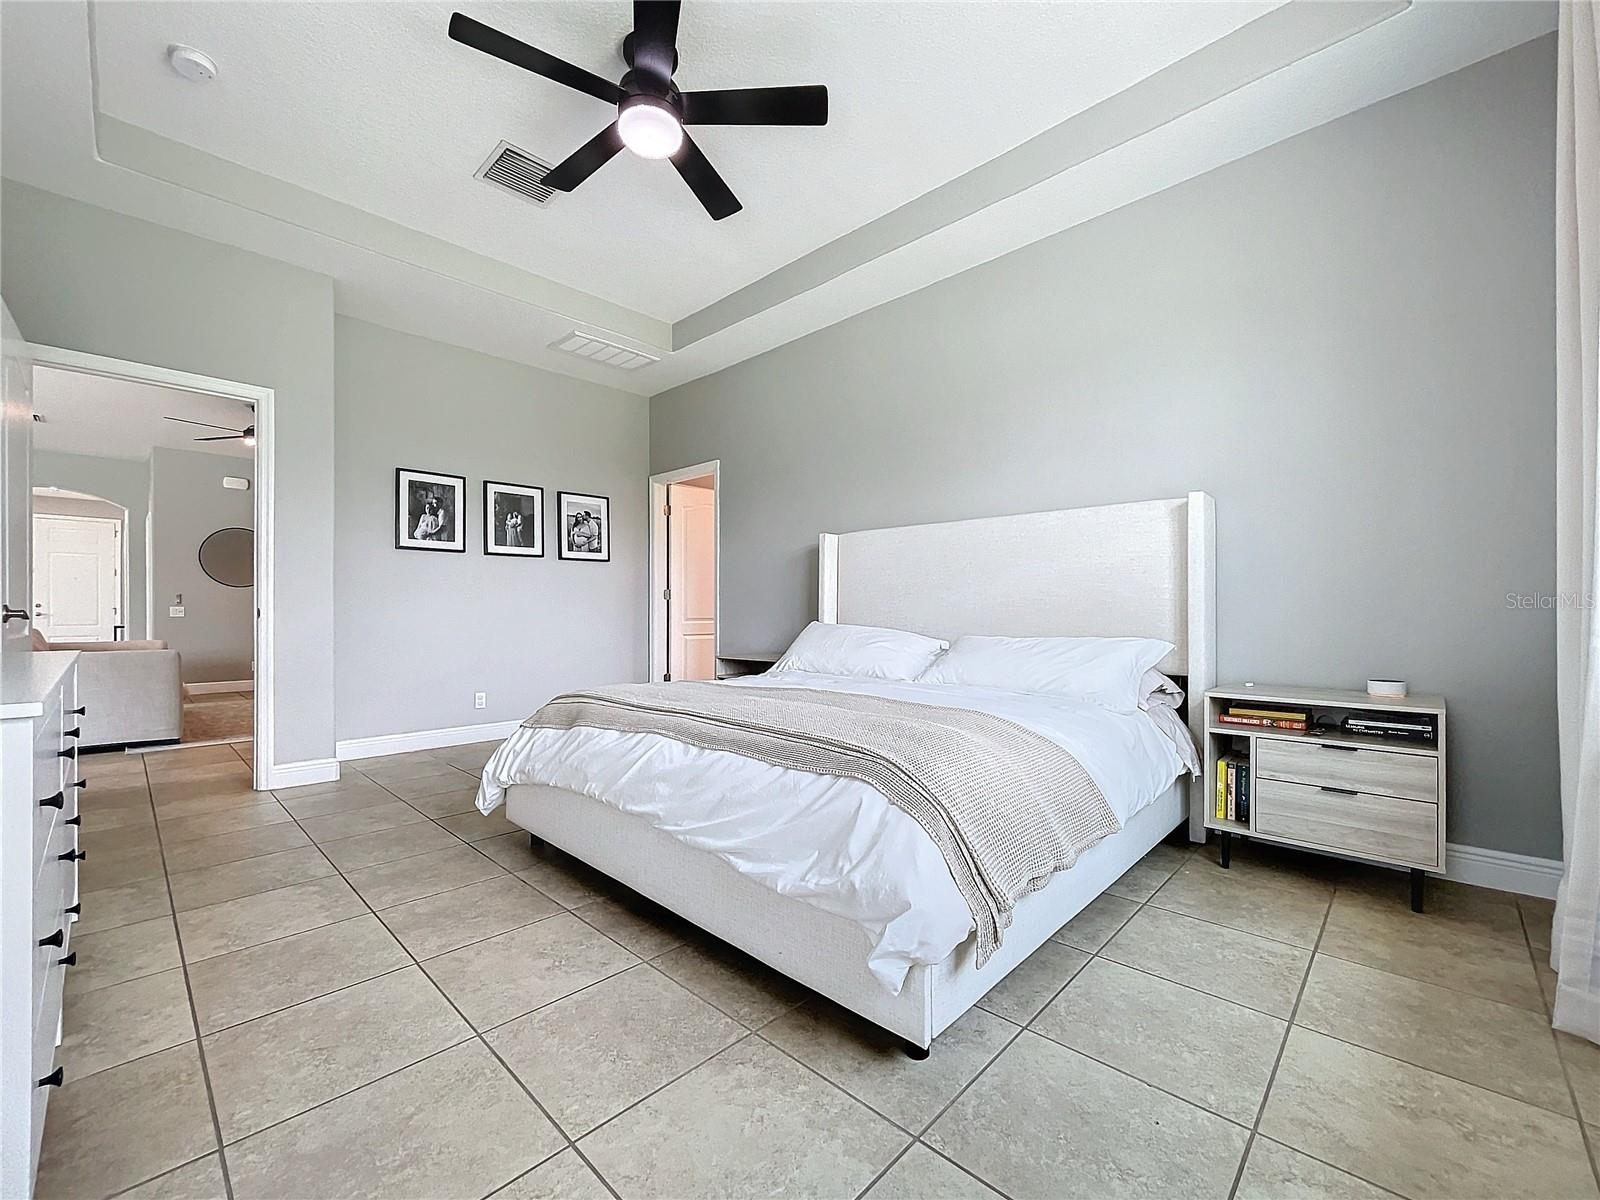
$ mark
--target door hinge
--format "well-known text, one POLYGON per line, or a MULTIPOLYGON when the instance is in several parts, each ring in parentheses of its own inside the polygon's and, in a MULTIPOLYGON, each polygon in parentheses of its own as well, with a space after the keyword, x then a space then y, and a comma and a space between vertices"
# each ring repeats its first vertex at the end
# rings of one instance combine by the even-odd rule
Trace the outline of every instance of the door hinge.
POLYGON ((662 599, 670 601, 671 597, 671 592, 670 588, 663 589, 662 599))
POLYGON ((671 516, 671 505, 669 503, 663 505, 662 512, 664 516, 671 516))
POLYGON ((662 678, 663 681, 671 681, 671 677, 670 672, 664 672, 662 678))

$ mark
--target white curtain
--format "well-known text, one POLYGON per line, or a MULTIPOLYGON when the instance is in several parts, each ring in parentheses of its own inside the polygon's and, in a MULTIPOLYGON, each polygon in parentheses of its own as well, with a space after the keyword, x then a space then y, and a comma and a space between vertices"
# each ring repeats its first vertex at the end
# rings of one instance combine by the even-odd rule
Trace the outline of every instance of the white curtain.
POLYGON ((1557 147, 1557 556, 1557 684, 1560 709, 1561 774, 1565 871, 1558 896, 1552 941, 1552 966, 1558 973, 1554 1025, 1600 1043, 1600 611, 1600 525, 1596 525, 1600 501, 1600 313, 1600 39, 1594 0, 1563 0, 1559 17, 1557 147))

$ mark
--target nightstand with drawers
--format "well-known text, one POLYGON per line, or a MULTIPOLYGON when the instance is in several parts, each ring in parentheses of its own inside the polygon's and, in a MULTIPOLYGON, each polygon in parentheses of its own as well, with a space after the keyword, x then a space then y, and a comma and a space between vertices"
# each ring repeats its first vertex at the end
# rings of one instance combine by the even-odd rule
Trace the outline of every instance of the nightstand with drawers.
POLYGON ((1446 707, 1442 696, 1419 695, 1396 699, 1373 697, 1362 691, 1254 685, 1214 689, 1206 694, 1205 826, 1221 835, 1221 865, 1228 866, 1232 836, 1241 835, 1278 844, 1334 854, 1410 870, 1412 909, 1422 912, 1424 876, 1445 871, 1446 793, 1446 707), (1405 715, 1433 725, 1433 738, 1413 740, 1350 732, 1337 726, 1352 713, 1405 715), (1241 820, 1217 815, 1214 804, 1219 760, 1231 754, 1248 770, 1248 814, 1241 820), (1308 730, 1226 724, 1219 719, 1230 709, 1238 706, 1287 709, 1309 713, 1308 730))

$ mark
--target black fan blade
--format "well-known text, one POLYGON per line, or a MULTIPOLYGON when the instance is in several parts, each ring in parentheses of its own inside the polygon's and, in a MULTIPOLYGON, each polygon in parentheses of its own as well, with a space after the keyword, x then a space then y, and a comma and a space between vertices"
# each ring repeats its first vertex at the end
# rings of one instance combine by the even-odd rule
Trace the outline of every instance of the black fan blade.
POLYGON ((634 17, 633 64, 635 68, 657 76, 664 82, 671 80, 677 64, 676 41, 681 5, 680 0, 634 0, 634 17))
POLYGON ((582 147, 550 171, 541 181, 546 186, 559 191, 570 192, 606 163, 624 147, 617 129, 617 124, 613 122, 582 147))
POLYGON ((166 420, 200 426, 209 428, 227 430, 237 435, 239 431, 233 430, 229 427, 206 422, 170 416, 163 416, 166 420))
POLYGON ((225 436, 210 436, 191 439, 196 442, 203 442, 223 440, 237 440, 246 435, 240 434, 233 434, 225 436))
POLYGON ((453 40, 611 104, 619 103, 624 95, 620 86, 457 12, 452 15, 449 26, 449 35, 453 40))
POLYGON ((675 167, 712 218, 719 221, 740 211, 743 207, 693 140, 685 133, 682 146, 672 158, 675 167))
POLYGON ((822 84, 796 86, 722 90, 682 93, 684 124, 822 126, 828 121, 828 91, 822 84))

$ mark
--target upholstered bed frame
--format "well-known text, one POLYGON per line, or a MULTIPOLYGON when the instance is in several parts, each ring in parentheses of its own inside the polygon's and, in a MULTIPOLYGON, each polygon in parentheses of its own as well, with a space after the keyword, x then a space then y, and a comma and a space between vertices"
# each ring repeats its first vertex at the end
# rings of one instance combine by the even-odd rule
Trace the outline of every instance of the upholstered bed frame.
MULTIPOLYGON (((824 621, 900 628, 948 638, 965 633, 1023 636, 1075 635, 1160 637, 1176 646, 1161 668, 1187 682, 1190 727, 1202 745, 1203 692, 1215 684, 1215 521, 1212 497, 1199 491, 1182 498, 821 536, 819 618, 824 621)), ((1203 839, 1201 781, 1180 780, 1121 830, 1085 852, 1076 866, 1018 903, 1001 947, 979 971, 971 937, 940 964, 912 967, 898 996, 889 994, 867 970, 868 939, 859 926, 767 889, 707 852, 685 846, 639 819, 570 791, 526 784, 510 788, 506 803, 510 820, 805 985, 922 1049, 1188 816, 1190 837, 1203 839)))

